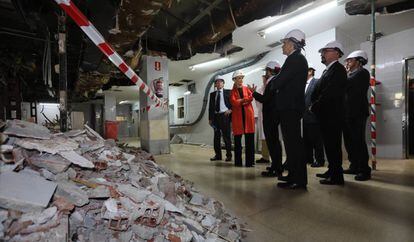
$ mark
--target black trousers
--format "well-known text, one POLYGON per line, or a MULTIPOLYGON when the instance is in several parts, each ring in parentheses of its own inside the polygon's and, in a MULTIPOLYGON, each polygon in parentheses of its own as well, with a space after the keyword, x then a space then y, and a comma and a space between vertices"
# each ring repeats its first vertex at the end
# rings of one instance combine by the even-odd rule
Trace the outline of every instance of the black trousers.
POLYGON ((342 155, 342 118, 322 117, 318 120, 320 121, 321 131, 324 146, 328 162, 328 172, 332 180, 343 180, 342 155))
POLYGON ((304 155, 304 149, 303 140, 301 134, 301 121, 302 116, 300 112, 292 110, 285 110, 276 112, 276 119, 280 122, 283 138, 285 144, 286 154, 288 158, 288 165, 287 163, 289 174, 289 182, 296 183, 302 185, 307 185, 307 170, 306 163, 304 155))
POLYGON ((303 134, 305 153, 305 162, 310 163, 314 162, 314 157, 318 163, 323 164, 324 164, 325 161, 323 143, 320 128, 320 124, 318 123, 305 123, 304 121, 303 126, 303 134))
MULTIPOLYGON (((245 140, 245 156, 246 160, 245 165, 248 166, 252 166, 254 163, 254 133, 246 133, 248 134, 244 134, 245 140)), ((242 140, 242 135, 235 135, 234 137, 235 147, 235 151, 234 149, 235 155, 235 165, 238 166, 242 166, 242 145, 241 138, 242 140)))
POLYGON ((231 137, 230 116, 227 116, 223 114, 215 114, 214 117, 214 127, 215 125, 214 134, 214 146, 215 156, 220 159, 222 158, 221 145, 221 136, 223 136, 223 139, 225 144, 226 152, 226 156, 228 157, 232 157, 231 148, 231 137))
POLYGON ((263 111, 263 129, 267 145, 271 159, 272 163, 271 164, 271 169, 278 172, 282 172, 282 151, 281 144, 279 138, 279 132, 278 127, 280 122, 275 116, 275 111, 263 111))
POLYGON ((371 174, 371 169, 368 164, 369 157, 365 134, 366 128, 367 117, 358 117, 356 118, 346 118, 344 124, 343 129, 344 141, 346 150, 348 154, 348 158, 350 162, 350 169, 354 170, 358 173, 371 174))

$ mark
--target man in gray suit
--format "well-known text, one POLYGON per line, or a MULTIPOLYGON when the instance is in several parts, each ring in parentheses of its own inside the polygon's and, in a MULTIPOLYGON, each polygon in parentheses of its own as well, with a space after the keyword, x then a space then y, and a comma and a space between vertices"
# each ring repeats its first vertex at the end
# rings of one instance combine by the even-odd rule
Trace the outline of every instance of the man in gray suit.
POLYGON ((308 164, 311 164, 311 167, 320 167, 324 166, 325 158, 324 159, 323 143, 320 131, 320 125, 318 120, 316 116, 309 109, 311 102, 311 96, 318 80, 314 78, 315 72, 314 68, 310 67, 308 70, 308 77, 307 82, 305 88, 305 112, 303 116, 303 135, 305 150, 305 159, 308 164))

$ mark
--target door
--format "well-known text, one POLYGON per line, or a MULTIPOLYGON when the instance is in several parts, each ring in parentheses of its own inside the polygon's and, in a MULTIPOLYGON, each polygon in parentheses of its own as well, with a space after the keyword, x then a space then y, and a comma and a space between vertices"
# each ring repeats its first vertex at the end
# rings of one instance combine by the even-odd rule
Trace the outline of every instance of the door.
POLYGON ((405 59, 404 68, 404 79, 405 95, 406 99, 405 104, 405 113, 403 123, 404 147, 406 158, 410 158, 414 157, 414 56, 409 58, 405 59))

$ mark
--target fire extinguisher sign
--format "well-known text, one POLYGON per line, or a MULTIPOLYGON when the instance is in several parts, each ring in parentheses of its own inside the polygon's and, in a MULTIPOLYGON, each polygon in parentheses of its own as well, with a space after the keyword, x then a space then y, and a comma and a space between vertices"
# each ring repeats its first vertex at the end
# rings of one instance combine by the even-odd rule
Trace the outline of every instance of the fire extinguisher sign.
POLYGON ((156 71, 160 71, 161 69, 161 63, 159 61, 155 61, 154 68, 156 71))

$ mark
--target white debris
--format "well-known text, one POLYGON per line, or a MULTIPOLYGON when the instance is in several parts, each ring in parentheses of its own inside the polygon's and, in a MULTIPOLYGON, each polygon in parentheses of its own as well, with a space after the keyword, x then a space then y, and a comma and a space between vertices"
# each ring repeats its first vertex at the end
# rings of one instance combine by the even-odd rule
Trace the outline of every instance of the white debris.
POLYGON ((82 167, 89 168, 93 168, 95 167, 93 163, 82 156, 78 154, 74 151, 73 150, 71 151, 63 151, 59 152, 60 155, 74 164, 78 165, 82 167))

